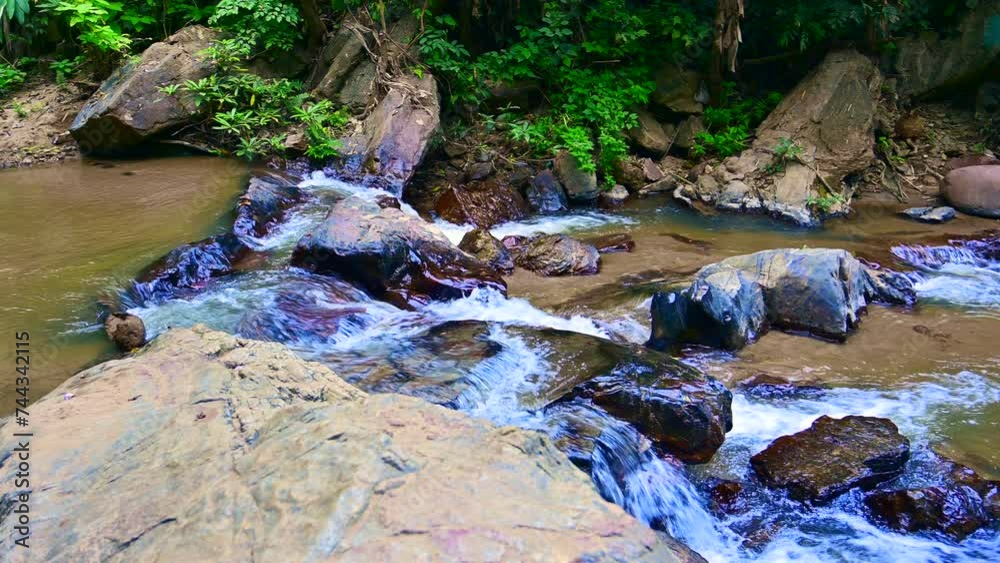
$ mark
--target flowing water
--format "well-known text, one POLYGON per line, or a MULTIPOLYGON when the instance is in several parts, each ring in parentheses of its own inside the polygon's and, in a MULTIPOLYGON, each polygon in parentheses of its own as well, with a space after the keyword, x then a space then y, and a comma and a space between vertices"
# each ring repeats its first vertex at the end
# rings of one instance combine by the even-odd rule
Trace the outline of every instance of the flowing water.
MULTIPOLYGON (((598 276, 549 279, 518 270, 509 280, 510 298, 483 290, 460 300, 406 311, 372 299, 347 283, 286 267, 289 252, 301 235, 320 222, 329 203, 345 196, 374 197, 377 193, 316 174, 301 185, 314 196, 269 236, 253 242, 271 256, 261 269, 218 279, 201 291, 166 300, 131 304, 152 333, 197 323, 249 336, 282 341, 305 357, 326 363, 343 377, 369 391, 405 392, 494 421, 547 432, 592 478, 603 495, 653 527, 667 530, 712 561, 992 561, 1000 554, 1000 535, 985 529, 959 543, 932 534, 900 535, 866 521, 859 491, 848 493, 826 506, 808 509, 778 493, 753 484, 747 460, 776 437, 805 429, 817 416, 872 415, 891 418, 912 441, 914 453, 899 486, 934 485, 944 478, 934 450, 964 462, 990 478, 1000 477, 1000 457, 995 450, 1000 414, 1000 258, 995 246, 947 241, 997 227, 996 222, 964 218, 943 229, 900 220, 883 204, 862 204, 859 217, 816 231, 782 228, 764 219, 696 216, 661 199, 643 200, 615 213, 584 212, 498 226, 495 235, 566 232, 582 236, 619 231, 631 232, 638 245, 634 253, 606 255, 598 276), (874 308, 846 345, 774 332, 738 354, 687 350, 682 358, 735 388, 739 381, 759 372, 828 385, 821 393, 762 400, 734 390, 734 427, 710 464, 687 467, 659 454, 637 430, 578 400, 541 408, 537 398, 560 359, 558 344, 537 335, 542 327, 639 344, 649 335, 648 298, 663 283, 683 281, 704 265, 729 256, 773 247, 844 247, 867 259, 911 271, 921 298, 912 310, 874 308), (731 515, 713 510, 705 485, 719 478, 746 480, 749 509, 731 515)), ((155 242, 118 241, 148 251, 68 290, 82 297, 47 305, 61 319, 64 334, 94 334, 85 294, 122 286, 115 281, 170 247, 166 234, 155 242)), ((185 241, 212 232, 212 220, 187 224, 185 241)), ((437 221, 438 228, 456 242, 469 228, 437 221)), ((15 262, 24 269, 30 256, 17 254, 15 262)), ((79 257, 66 251, 60 257, 70 263, 79 257)))

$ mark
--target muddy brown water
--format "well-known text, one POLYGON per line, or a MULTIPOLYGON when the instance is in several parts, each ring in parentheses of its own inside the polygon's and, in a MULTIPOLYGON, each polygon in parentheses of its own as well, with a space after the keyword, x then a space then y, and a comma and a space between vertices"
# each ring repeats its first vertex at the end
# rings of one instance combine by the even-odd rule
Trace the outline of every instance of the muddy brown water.
MULTIPOLYGON (((0 266, 0 332, 5 340, 0 345, 0 361, 13 372, 14 332, 30 332, 30 397, 32 401, 47 393, 79 369, 115 353, 102 331, 96 329, 99 296, 135 276, 145 266, 175 247, 224 230, 248 172, 245 165, 233 161, 203 157, 180 157, 135 161, 100 162, 76 161, 56 166, 0 171, 0 207, 4 214, 0 226, 0 245, 4 258, 0 266)), ((0 378, 0 415, 14 410, 16 394, 13 377, 6 375, 0 378)))

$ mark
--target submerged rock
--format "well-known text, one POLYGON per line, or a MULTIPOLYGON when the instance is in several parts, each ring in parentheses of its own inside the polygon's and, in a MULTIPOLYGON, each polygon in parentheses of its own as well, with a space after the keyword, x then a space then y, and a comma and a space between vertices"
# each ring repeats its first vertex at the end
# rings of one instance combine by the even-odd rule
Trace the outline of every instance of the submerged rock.
POLYGON ((478 288, 491 288, 506 294, 506 284, 489 266, 455 246, 429 223, 394 208, 384 208, 358 197, 350 197, 335 204, 323 223, 299 241, 292 257, 292 265, 321 274, 335 274, 362 287, 376 297, 403 307, 410 307, 436 300, 460 299, 478 288))
POLYGON ((651 307, 652 323, 651 347, 662 348, 677 344, 691 343, 736 350, 752 342, 770 327, 808 332, 813 335, 843 341, 860 321, 860 314, 873 302, 904 304, 912 303, 915 294, 909 278, 892 272, 871 270, 846 251, 837 249, 776 249, 726 259, 701 269, 689 287, 655 293, 651 307))
POLYGON ((940 531, 960 541, 986 524, 988 520, 981 498, 972 488, 965 486, 956 487, 935 487, 877 492, 866 497, 865 502, 876 519, 885 523, 894 530, 905 532, 914 532, 928 530, 940 531))
POLYGON ((120 313, 111 313, 104 322, 104 328, 106 333, 113 343, 123 352, 127 352, 140 347, 145 344, 146 336, 145 326, 141 318, 132 314, 120 313))
MULTIPOLYGON (((303 361, 281 345, 244 340, 198 327, 166 332, 137 356, 102 364, 77 375, 32 406, 32 430, 49 438, 31 447, 33 537, 45 538, 45 559, 55 561, 120 560, 304 561, 317 556, 338 561, 490 560, 499 552, 514 560, 678 561, 687 553, 598 495, 591 483, 542 434, 504 427, 400 395, 368 395, 347 384, 320 364, 303 361)), ((0 466, 0 499, 14 499, 16 463, 0 466)), ((0 559, 11 560, 20 548, 9 541, 0 546, 0 559)), ((0 520, 0 533, 11 538, 16 519, 0 520)), ((0 444, 5 459, 19 442, 6 436, 0 444)))
POLYGON ((839 419, 821 416, 807 429, 795 434, 778 438, 765 449, 752 457, 750 462, 753 469, 767 486, 786 489, 792 498, 803 501, 826 502, 854 487, 870 488, 901 475, 910 453, 909 440, 898 432, 897 426, 887 419, 861 416, 849 416, 839 419))
POLYGON ((487 264, 498 273, 508 275, 514 271, 514 261, 506 247, 485 229, 475 229, 465 234, 459 245, 460 249, 474 256, 487 264))
POLYGON ((138 61, 126 63, 109 77, 81 110, 70 127, 70 132, 79 145, 81 153, 98 155, 124 153, 156 136, 167 133, 187 123, 200 112, 192 94, 179 93, 171 95, 162 92, 160 88, 206 77, 216 71, 212 59, 200 53, 222 36, 218 32, 199 25, 182 28, 163 41, 155 43, 146 49, 138 61))
POLYGON ((632 252, 635 247, 635 242, 631 235, 624 233, 609 233, 611 234, 601 235, 581 240, 586 244, 593 246, 602 254, 607 253, 632 252))
POLYGON ((301 201, 303 195, 300 189, 293 183, 283 178, 275 176, 255 176, 250 179, 246 193, 241 197, 237 209, 237 217, 232 231, 240 237, 261 237, 266 235, 274 224, 279 221, 287 209, 301 201))
POLYGON ((762 212, 803 225, 817 226, 822 218, 810 203, 827 189, 819 178, 820 173, 835 193, 827 195, 840 196, 845 200, 829 209, 831 214, 847 213, 850 193, 841 193, 841 182, 847 175, 866 169, 874 160, 874 123, 882 76, 870 58, 853 50, 831 52, 819 66, 796 86, 758 128, 753 145, 738 156, 727 158, 709 173, 700 175, 695 185, 680 183, 674 195, 687 202, 700 202, 721 210, 743 212, 762 212), (774 150, 785 138, 802 148, 801 159, 811 165, 787 161, 782 172, 772 173, 769 167, 775 160, 774 150))
POLYGON ((545 170, 534 177, 525 189, 525 195, 532 210, 540 214, 551 214, 560 213, 568 210, 568 200, 564 189, 551 171, 545 170))
POLYGON ((738 384, 739 389, 746 395, 754 397, 767 399, 797 397, 816 397, 822 395, 828 387, 824 385, 812 382, 797 382, 763 373, 758 373, 743 381, 738 384))
POLYGON ((964 212, 975 215, 992 218, 1000 218, 1000 166, 994 165, 981 165, 959 168, 951 171, 946 174, 941 190, 944 198, 955 207, 964 212))
POLYGON ((602 192, 599 199, 600 205, 604 208, 612 209, 619 207, 625 203, 629 197, 629 193, 625 186, 618 184, 616 184, 612 189, 602 192))
POLYGON ((520 267, 544 276, 583 275, 592 275, 598 273, 600 266, 600 255, 596 248, 563 234, 548 234, 535 236, 511 249, 515 264, 520 267))
POLYGON ((452 223, 474 225, 479 228, 487 229, 497 224, 524 219, 528 216, 528 206, 520 194, 505 184, 493 180, 482 182, 477 182, 459 187, 452 187, 439 196, 435 205, 435 211, 442 218, 452 223))
POLYGON ((665 450, 685 462, 706 463, 724 441, 725 435, 732 427, 731 393, 717 380, 664 354, 638 346, 620 344, 596 337, 556 330, 523 330, 509 329, 544 351, 553 371, 537 380, 537 401, 542 405, 573 398, 585 398, 618 419, 628 422, 665 450))
POLYGON ((236 234, 228 233, 176 248, 144 270, 133 283, 131 291, 140 303, 150 300, 169 298, 179 291, 199 288, 211 279, 232 273, 237 269, 239 263, 253 255, 251 250, 236 234))
POLYGON ((954 208, 944 206, 938 207, 919 207, 909 208, 903 211, 902 214, 917 221, 928 223, 943 223, 954 219, 956 214, 954 208))

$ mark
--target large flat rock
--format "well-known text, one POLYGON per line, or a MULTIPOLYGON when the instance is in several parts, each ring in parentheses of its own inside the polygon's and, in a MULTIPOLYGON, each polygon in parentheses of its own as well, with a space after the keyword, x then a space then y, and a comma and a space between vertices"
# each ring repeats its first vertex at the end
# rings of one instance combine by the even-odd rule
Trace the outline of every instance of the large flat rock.
MULTIPOLYGON (((32 548, 26 551, 7 540, 0 545, 0 559, 7 561, 367 561, 678 561, 685 551, 599 497, 589 480, 541 434, 493 425, 407 396, 366 394, 345 383, 325 367, 299 359, 281 345, 245 340, 199 328, 168 331, 136 356, 109 362, 80 373, 32 406, 31 486, 32 548)), ((5 420, 1 453, 0 497, 7 504, 16 490, 11 419, 5 420)), ((14 518, 0 521, 0 535, 12 538, 14 518)))

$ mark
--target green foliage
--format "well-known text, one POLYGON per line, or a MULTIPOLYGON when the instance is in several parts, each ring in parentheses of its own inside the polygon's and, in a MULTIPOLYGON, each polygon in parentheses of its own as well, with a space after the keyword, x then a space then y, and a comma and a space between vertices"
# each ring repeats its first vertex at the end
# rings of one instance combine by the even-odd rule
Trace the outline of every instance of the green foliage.
POLYGON ((807 199, 807 205, 817 211, 823 214, 827 214, 836 206, 844 204, 845 202, 844 198, 839 194, 832 194, 828 193, 820 196, 812 196, 807 199))
POLYGON ((306 155, 317 160, 322 160, 338 155, 339 143, 335 133, 344 127, 349 119, 346 112, 335 109, 330 101, 309 102, 300 82, 283 79, 267 79, 247 72, 244 64, 251 46, 237 39, 220 40, 200 54, 215 61, 219 72, 196 81, 189 80, 181 88, 174 84, 160 89, 167 95, 189 94, 198 106, 208 108, 211 114, 211 129, 218 137, 219 143, 241 158, 252 159, 283 150, 284 135, 276 132, 281 126, 294 121, 301 122, 309 142, 306 155))
POLYGON ((209 20, 210 24, 233 32, 241 42, 252 48, 261 48, 268 51, 290 51, 296 40, 301 37, 301 18, 297 7, 292 3, 285 0, 221 0, 217 5, 215 13, 209 20))
POLYGON ((81 55, 71 59, 62 59, 49 62, 49 67, 55 74, 56 82, 60 84, 64 83, 67 79, 76 73, 85 61, 85 57, 81 55))
POLYGON ((799 159, 805 150, 790 138, 780 138, 778 143, 772 150, 774 156, 776 160, 769 164, 766 169, 767 174, 774 174, 782 172, 786 169, 788 162, 800 160, 799 159))
POLYGON ((713 155, 723 158, 737 154, 746 148, 752 130, 763 121, 780 102, 782 97, 778 92, 771 92, 761 97, 740 99, 735 93, 733 84, 729 83, 723 85, 722 106, 706 108, 703 117, 707 131, 695 134, 695 142, 690 151, 691 156, 698 158, 713 155))
POLYGON ((886 136, 881 136, 877 139, 876 148, 877 152, 881 154, 888 162, 894 166, 898 166, 904 164, 906 160, 899 152, 898 147, 892 139, 886 136))
POLYGON ((4 95, 15 89, 20 85, 24 83, 26 77, 26 73, 12 65, 4 63, 0 63, 0 95, 4 95))
POLYGON ((123 32, 116 19, 124 13, 124 3, 106 0, 44 0, 37 5, 45 12, 51 12, 66 19, 70 28, 78 33, 77 38, 93 56, 99 58, 121 56, 128 52, 132 41, 129 35, 123 32))

